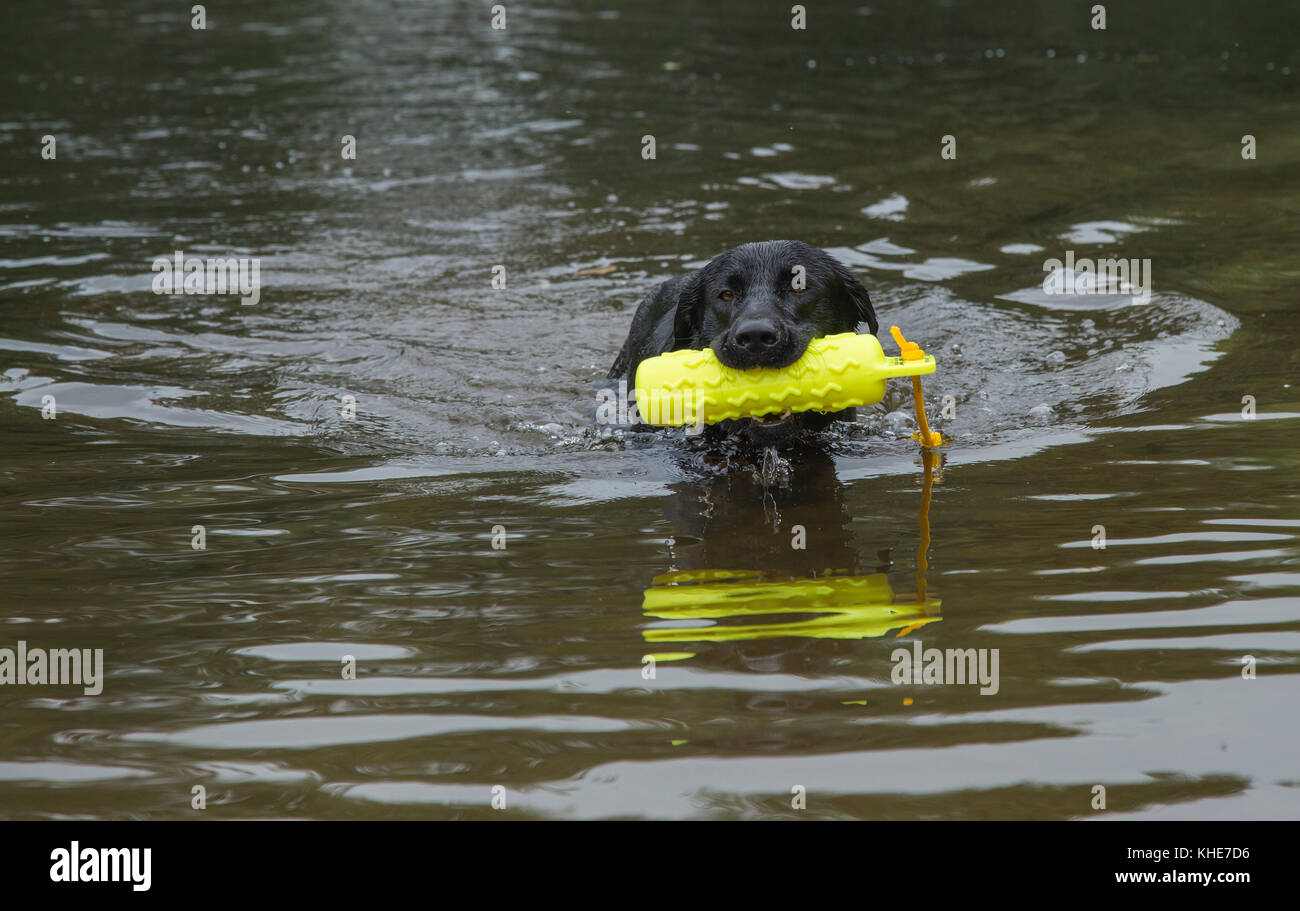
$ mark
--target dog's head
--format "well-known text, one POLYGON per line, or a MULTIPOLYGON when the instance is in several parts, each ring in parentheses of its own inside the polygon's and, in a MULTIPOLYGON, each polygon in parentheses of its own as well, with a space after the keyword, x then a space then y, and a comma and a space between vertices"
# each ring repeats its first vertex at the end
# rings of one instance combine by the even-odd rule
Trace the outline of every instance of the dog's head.
MULTIPOLYGON (((723 365, 736 369, 781 368, 797 362, 813 338, 854 330, 864 321, 874 335, 879 326, 867 291, 849 268, 825 252, 798 241, 769 241, 741 245, 717 256, 684 283, 677 303, 674 325, 674 345, 678 348, 711 347, 723 365)), ((833 416, 810 413, 791 416, 771 415, 759 420, 724 421, 712 429, 723 434, 738 433, 763 445, 793 431, 822 430, 834 417, 852 418, 851 412, 833 416)))
POLYGON ((867 322, 873 335, 879 329, 868 293, 849 268, 825 252, 798 241, 768 241, 742 245, 722 253, 693 275, 681 290, 675 314, 674 333, 677 347, 711 347, 724 365, 738 370, 760 367, 782 368, 796 362, 814 337, 855 330, 860 322, 867 322))

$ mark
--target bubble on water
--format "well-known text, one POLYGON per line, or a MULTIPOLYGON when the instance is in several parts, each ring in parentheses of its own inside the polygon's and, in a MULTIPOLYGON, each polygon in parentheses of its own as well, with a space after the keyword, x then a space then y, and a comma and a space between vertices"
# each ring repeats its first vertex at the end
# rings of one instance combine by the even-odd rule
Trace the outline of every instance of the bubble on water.
POLYGON ((886 428, 897 436, 908 436, 916 430, 917 426, 915 417, 911 412, 902 409, 888 413, 885 417, 886 428))
POLYGON ((1066 361, 1066 356, 1063 351, 1058 350, 1054 350, 1047 355, 1045 359, 1048 363, 1059 364, 1066 361))
POLYGON ((1045 404, 1040 404, 1030 409, 1028 413, 1029 417, 1033 420, 1040 423, 1046 423, 1051 419, 1053 412, 1052 406, 1045 404))

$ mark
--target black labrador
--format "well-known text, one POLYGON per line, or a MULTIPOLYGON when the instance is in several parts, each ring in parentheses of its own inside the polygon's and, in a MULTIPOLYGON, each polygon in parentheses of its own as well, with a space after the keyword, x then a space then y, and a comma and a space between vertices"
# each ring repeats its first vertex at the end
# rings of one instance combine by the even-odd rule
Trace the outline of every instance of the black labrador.
MULTIPOLYGON (((864 321, 873 335, 879 330, 868 293, 850 269, 826 252, 795 240, 748 243, 719 254, 701 269, 657 285, 639 305, 626 340, 607 378, 626 379, 629 390, 634 386, 636 367, 645 359, 673 350, 711 347, 723 365, 737 369, 788 366, 800 358, 812 338, 855 330, 864 321)), ((834 420, 854 420, 854 409, 831 413, 808 412, 724 421, 710 428, 713 435, 732 436, 760 445, 771 445, 793 437, 824 429, 834 420)))

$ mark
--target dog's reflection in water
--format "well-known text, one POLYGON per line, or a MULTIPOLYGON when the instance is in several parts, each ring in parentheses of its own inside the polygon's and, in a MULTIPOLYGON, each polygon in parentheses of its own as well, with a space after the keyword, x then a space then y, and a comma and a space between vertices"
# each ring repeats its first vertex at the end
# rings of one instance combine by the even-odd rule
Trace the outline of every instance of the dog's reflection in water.
MULTIPOLYGON (((885 574, 890 562, 886 550, 866 565, 858 553, 843 487, 835 474, 833 460, 823 452, 809 451, 785 458, 770 451, 748 471, 734 471, 704 481, 677 485, 665 513, 672 525, 672 570, 657 577, 644 595, 643 610, 654 621, 643 632, 658 662, 706 655, 708 664, 758 672, 834 674, 841 658, 861 648, 848 640, 904 636, 939 619, 938 602, 925 596, 923 577, 918 573, 916 594, 896 598, 885 574)), ((927 507, 934 455, 924 453, 925 491, 920 501, 927 507)), ((928 517, 922 512, 922 540, 928 544, 928 517)))

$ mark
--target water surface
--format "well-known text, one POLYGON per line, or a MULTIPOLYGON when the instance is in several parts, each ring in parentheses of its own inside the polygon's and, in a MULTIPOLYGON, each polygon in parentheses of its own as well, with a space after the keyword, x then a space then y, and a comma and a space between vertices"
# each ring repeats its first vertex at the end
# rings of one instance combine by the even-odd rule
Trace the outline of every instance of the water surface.
POLYGON ((36 686, 0 688, 0 814, 10 817, 1264 818, 1300 815, 1296 686, 1300 655, 1300 459, 1297 62, 1289 14, 1217 3, 1151 4, 1093 32, 1080 12, 1046 2, 815 5, 807 33, 741 2, 511 4, 506 32, 491 31, 487 6, 410 2, 210 3, 206 32, 170 3, 19 4, 9 9, 0 138, 0 399, 3 646, 104 648, 104 693, 36 686), (663 439, 601 437, 587 424, 592 398, 645 291, 738 242, 794 237, 835 252, 865 280, 884 325, 898 323, 940 361, 925 391, 949 446, 925 462, 911 441, 904 385, 817 452, 718 473, 663 439), (261 258, 262 300, 152 294, 150 263, 175 252, 261 258), (925 647, 1000 650, 999 690, 891 684, 892 650, 919 640, 925 647), (1065 255, 1151 259, 1152 298, 1044 295, 1043 263, 1065 255), (939 157, 941 136, 957 137, 957 160, 939 157), (39 157, 43 134, 57 136, 57 159, 39 157), (340 158, 341 136, 357 137, 357 160, 340 158), (1257 137, 1258 158, 1241 159, 1242 135, 1257 137), (207 810, 190 809, 193 786, 207 788, 207 810), (1092 809, 1094 785, 1107 786, 1107 810, 1092 809), (494 785, 506 787, 507 810, 490 808, 494 785))

